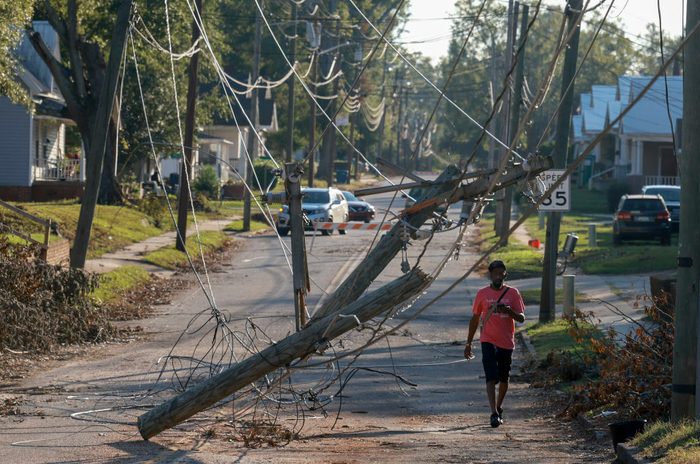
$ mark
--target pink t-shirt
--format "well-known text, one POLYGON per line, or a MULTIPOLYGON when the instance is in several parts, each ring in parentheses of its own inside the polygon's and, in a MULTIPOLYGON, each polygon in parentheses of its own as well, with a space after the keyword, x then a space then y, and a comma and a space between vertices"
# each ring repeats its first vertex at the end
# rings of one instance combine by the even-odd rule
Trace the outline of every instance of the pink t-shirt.
MULTIPOLYGON (((513 349, 515 345, 514 341, 515 323, 512 317, 506 314, 493 312, 482 328, 480 339, 481 342, 489 342, 500 348, 509 349, 513 349)), ((500 289, 496 290, 489 286, 483 288, 478 291, 473 306, 473 314, 480 316, 482 323, 488 314, 491 306, 496 303, 501 295, 505 291, 505 285, 500 289)), ((517 313, 524 314, 525 306, 519 291, 513 287, 509 287, 509 289, 500 302, 511 307, 517 313)))

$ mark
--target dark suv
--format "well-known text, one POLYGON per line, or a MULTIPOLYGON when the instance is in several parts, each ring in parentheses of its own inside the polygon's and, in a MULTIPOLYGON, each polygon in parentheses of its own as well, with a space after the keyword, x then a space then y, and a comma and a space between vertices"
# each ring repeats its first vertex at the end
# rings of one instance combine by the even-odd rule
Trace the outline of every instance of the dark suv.
POLYGON ((671 245, 671 221, 670 214, 663 199, 660 195, 622 195, 613 219, 613 243, 618 244, 627 239, 658 239, 662 245, 671 245))

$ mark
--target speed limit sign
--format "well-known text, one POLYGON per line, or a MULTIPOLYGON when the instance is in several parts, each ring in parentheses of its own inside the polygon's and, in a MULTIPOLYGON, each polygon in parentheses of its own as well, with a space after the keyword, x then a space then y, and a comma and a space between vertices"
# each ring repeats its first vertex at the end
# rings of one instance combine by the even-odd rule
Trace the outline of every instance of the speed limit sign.
MULTIPOLYGON (((570 178, 567 177, 551 194, 549 197, 544 198, 540 205, 539 210, 542 211, 570 211, 570 178)), ((564 175, 565 170, 554 169, 543 172, 540 176, 546 190, 549 190, 552 185, 564 175)))

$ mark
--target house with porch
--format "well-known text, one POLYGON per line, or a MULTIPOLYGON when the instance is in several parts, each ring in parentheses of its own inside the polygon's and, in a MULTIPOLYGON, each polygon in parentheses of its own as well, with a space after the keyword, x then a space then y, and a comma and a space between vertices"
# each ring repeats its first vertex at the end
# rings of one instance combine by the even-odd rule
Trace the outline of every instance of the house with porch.
MULTIPOLYGON (((238 96, 239 105, 232 99, 233 113, 228 109, 224 115, 216 114, 211 124, 201 127, 196 136, 196 149, 193 154, 195 175, 203 166, 213 166, 222 184, 230 180, 237 182, 244 178, 248 182, 246 168, 248 161, 246 152, 249 142, 250 125, 244 114, 250 115, 252 98, 245 96, 238 96)), ((269 91, 258 93, 259 132, 262 143, 258 142, 256 153, 249 153, 254 160, 261 158, 265 153, 263 146, 265 142, 267 133, 279 131, 277 116, 276 105, 269 91)), ((160 165, 161 172, 166 178, 173 174, 179 175, 181 160, 172 158, 162 159, 160 165)))
MULTIPOLYGON (((612 182, 623 181, 628 185, 630 192, 639 192, 642 186, 654 184, 679 185, 678 168, 676 160, 680 125, 683 112, 683 76, 668 76, 667 83, 662 79, 657 80, 646 94, 633 106, 594 149, 579 170, 579 184, 592 188, 603 189, 612 182)), ((575 156, 582 152, 588 144, 634 100, 651 80, 650 76, 621 76, 616 85, 593 86, 590 93, 582 93, 578 113, 572 117, 572 126, 575 156)))
MULTIPOLYGON (((4 168, 0 171, 0 199, 20 201, 36 201, 76 197, 82 194, 84 182, 84 161, 79 149, 71 153, 66 153, 66 128, 74 124, 68 117, 64 101, 49 70, 34 50, 26 36, 16 51, 21 67, 16 77, 33 103, 33 108, 29 109, 23 105, 14 103, 4 96, 0 96, 0 143, 0 160, 4 168)), ((54 56, 60 58, 58 35, 46 21, 34 21, 34 28, 39 32, 54 56)))

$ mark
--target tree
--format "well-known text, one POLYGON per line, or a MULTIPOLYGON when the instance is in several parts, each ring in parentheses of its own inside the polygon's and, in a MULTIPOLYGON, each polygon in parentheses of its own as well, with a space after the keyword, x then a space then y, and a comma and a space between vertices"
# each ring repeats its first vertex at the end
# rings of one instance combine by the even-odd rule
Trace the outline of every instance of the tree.
POLYGON ((28 36, 34 48, 50 70, 66 103, 68 113, 77 126, 84 146, 87 166, 86 185, 82 201, 75 239, 71 252, 71 266, 82 268, 85 263, 92 224, 101 183, 104 179, 107 188, 103 188, 100 196, 102 201, 113 202, 122 200, 114 175, 114 159, 117 124, 114 103, 119 71, 125 46, 128 23, 131 12, 132 0, 123 0, 117 5, 117 14, 109 49, 109 63, 106 63, 103 48, 95 41, 81 34, 76 0, 68 0, 65 10, 47 0, 41 4, 41 10, 57 33, 67 61, 60 61, 52 55, 38 32, 28 28, 28 36))

